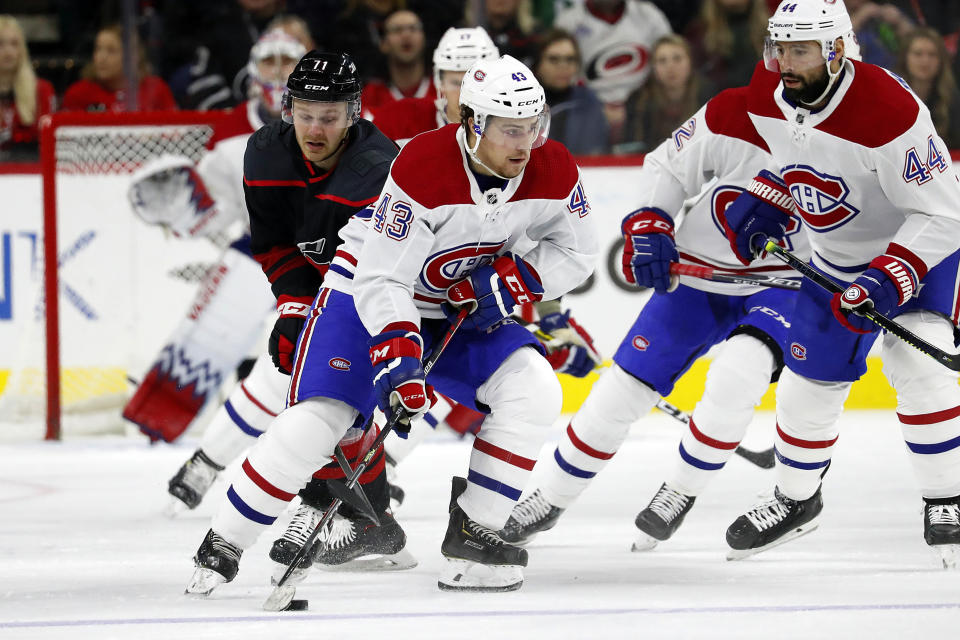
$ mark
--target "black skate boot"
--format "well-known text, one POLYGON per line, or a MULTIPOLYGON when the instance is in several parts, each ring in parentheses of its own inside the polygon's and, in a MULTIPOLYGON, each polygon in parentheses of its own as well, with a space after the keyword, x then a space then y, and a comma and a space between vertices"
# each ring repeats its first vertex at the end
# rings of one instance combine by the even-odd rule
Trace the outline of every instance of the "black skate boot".
POLYGON ((774 491, 774 497, 760 503, 735 520, 726 531, 726 540, 731 549, 727 556, 728 560, 742 559, 809 533, 819 527, 818 517, 822 510, 822 500, 820 486, 811 498, 800 501, 786 498, 777 487, 774 491))
POLYGON ((543 496, 538 488, 534 493, 516 505, 503 529, 499 533, 500 537, 506 542, 519 545, 524 545, 528 543, 540 532, 548 530, 555 526, 564 509, 550 504, 543 496))
POLYGON ((927 544, 932 547, 939 557, 944 568, 953 569, 960 567, 960 507, 957 497, 936 499, 924 498, 924 538, 927 544))
POLYGON ((637 539, 632 546, 632 551, 637 552, 653 549, 658 542, 668 540, 679 527, 685 516, 692 507, 695 501, 695 496, 688 496, 672 489, 665 482, 660 488, 646 508, 641 511, 636 518, 635 525, 641 532, 637 539))
POLYGON ((446 561, 437 584, 441 590, 462 591, 511 591, 521 588, 523 581, 522 567, 527 566, 527 553, 524 549, 505 543, 496 532, 471 520, 457 503, 457 499, 466 487, 466 479, 454 476, 448 528, 440 550, 446 561))
POLYGON ((389 511, 379 514, 380 527, 364 517, 336 514, 320 534, 313 553, 313 561, 321 569, 344 571, 384 571, 410 569, 418 563, 406 548, 406 535, 402 528, 389 511))
MULTIPOLYGON (((323 516, 323 512, 306 503, 301 503, 288 524, 286 529, 281 537, 274 541, 268 555, 278 566, 274 567, 272 580, 274 585, 286 571, 303 545, 323 516)), ((305 553, 298 566, 288 579, 287 584, 295 585, 302 581, 305 577, 313 563, 312 553, 305 553)))
POLYGON ((201 449, 197 449, 191 457, 181 467, 173 478, 168 482, 168 491, 176 500, 169 510, 171 516, 185 508, 193 509, 197 507, 223 467, 212 461, 201 449))
POLYGON ((232 581, 238 573, 238 564, 243 550, 230 543, 211 529, 206 535, 193 559, 196 567, 195 571, 185 590, 185 593, 198 596, 207 596, 220 584, 232 581))

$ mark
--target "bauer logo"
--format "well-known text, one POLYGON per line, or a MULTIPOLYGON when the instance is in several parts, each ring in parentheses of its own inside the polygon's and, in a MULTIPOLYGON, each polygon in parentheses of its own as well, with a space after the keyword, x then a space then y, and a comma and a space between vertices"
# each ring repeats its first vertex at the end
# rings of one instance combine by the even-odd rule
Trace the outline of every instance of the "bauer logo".
POLYGON ((634 337, 632 343, 635 348, 640 351, 645 351, 649 347, 650 343, 645 337, 639 335, 634 337))
POLYGON ((790 351, 792 356, 797 360, 806 360, 807 355, 807 351, 806 347, 798 343, 795 342, 790 345, 790 351))
POLYGON ((347 371, 350 369, 351 363, 349 360, 339 357, 335 357, 329 360, 329 365, 334 369, 343 371, 347 371))

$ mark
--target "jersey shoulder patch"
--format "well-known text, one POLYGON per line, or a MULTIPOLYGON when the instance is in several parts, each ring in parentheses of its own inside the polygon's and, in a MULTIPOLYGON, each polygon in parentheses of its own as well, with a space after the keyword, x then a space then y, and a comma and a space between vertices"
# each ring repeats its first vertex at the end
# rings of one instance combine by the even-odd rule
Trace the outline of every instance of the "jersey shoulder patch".
POLYGON ((896 76, 878 66, 854 61, 855 75, 850 87, 835 111, 816 128, 821 131, 870 148, 880 147, 892 141, 907 131, 915 124, 920 110, 917 98, 896 76))
POLYGON ((431 209, 444 205, 473 204, 469 180, 465 172, 456 135, 459 124, 450 124, 438 129, 424 133, 412 139, 403 149, 394 162, 390 171, 393 181, 416 202, 426 208, 431 209))
POLYGON ((739 87, 725 90, 707 102, 705 113, 705 121, 710 131, 718 135, 725 136, 742 140, 769 152, 768 146, 756 130, 748 115, 747 108, 750 91, 749 87, 739 87))
POLYGON ((525 199, 538 199, 565 200, 576 185, 579 178, 578 168, 572 156, 565 146, 553 140, 548 140, 544 145, 532 151, 530 160, 525 169, 521 184, 509 201, 514 202, 525 199))
MULTIPOLYGON (((357 122, 358 140, 350 146, 345 154, 344 162, 352 171, 360 176, 365 176, 379 165, 388 165, 397 156, 398 150, 397 145, 384 135, 370 122, 366 120, 361 120, 357 122)), ((383 166, 382 172, 385 178, 387 171, 387 167, 383 166)))

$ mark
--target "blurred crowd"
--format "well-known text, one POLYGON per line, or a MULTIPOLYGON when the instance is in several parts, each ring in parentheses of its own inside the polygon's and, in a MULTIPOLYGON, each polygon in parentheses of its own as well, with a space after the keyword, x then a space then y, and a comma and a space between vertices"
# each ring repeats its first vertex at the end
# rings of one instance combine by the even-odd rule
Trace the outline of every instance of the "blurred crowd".
MULTIPOLYGON (((544 86, 553 119, 550 134, 579 155, 641 153, 653 148, 718 90, 747 83, 762 52, 767 20, 779 0, 201 0, 0 0, 0 160, 35 160, 39 117, 56 110, 103 111, 231 108, 247 100, 256 87, 251 49, 261 34, 278 27, 301 42, 307 48, 350 53, 365 79, 363 106, 374 113, 403 98, 435 98, 430 62, 433 49, 448 26, 484 26, 500 50, 527 63, 544 86)), ((960 3, 956 0, 845 0, 866 62, 881 65, 902 76, 929 108, 939 132, 951 149, 960 149, 960 104, 956 82, 960 3)))

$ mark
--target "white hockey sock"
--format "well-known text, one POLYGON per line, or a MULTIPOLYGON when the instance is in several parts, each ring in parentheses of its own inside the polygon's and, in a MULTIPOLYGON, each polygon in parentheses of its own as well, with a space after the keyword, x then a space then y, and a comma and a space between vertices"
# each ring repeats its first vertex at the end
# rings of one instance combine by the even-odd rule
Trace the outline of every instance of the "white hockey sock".
POLYGON ((412 421, 410 431, 405 438, 401 438, 395 431, 389 434, 385 440, 384 447, 387 454, 394 462, 398 464, 410 454, 425 439, 435 432, 436 426, 442 422, 450 412, 452 408, 449 400, 437 393, 437 402, 423 417, 412 421))
POLYGON ((212 529, 241 548, 249 547, 264 530, 271 525, 297 493, 309 480, 314 472, 329 461, 335 446, 356 418, 357 411, 340 401, 324 398, 311 398, 285 410, 275 419, 269 431, 256 441, 228 489, 225 503, 221 504, 212 522, 212 529))
MULTIPOLYGON (((957 383, 957 374, 924 355, 890 334, 884 336, 883 349, 884 373, 897 392, 898 402, 898 415, 909 458, 924 497, 941 498, 957 496, 960 492, 960 387, 957 383)), ((931 312, 921 311, 903 314, 896 319, 911 331, 947 352, 956 352, 953 342, 953 326, 945 319, 931 312)))
POLYGON ((679 492, 692 496, 699 495, 733 454, 753 416, 754 410, 766 391, 775 365, 774 354, 759 339, 740 333, 723 343, 707 374, 705 392, 695 410, 679 446, 676 468, 668 483, 679 492))
POLYGON ((598 472, 602 470, 625 440, 631 425, 654 407, 659 397, 658 393, 615 365, 601 374, 584 403, 571 421, 553 454, 541 463, 544 467, 539 487, 544 497, 554 506, 566 508, 576 499, 598 472))
POLYGON ((559 382, 549 363, 534 350, 524 347, 511 354, 477 392, 477 398, 492 409, 474 443, 469 467, 467 488, 457 501, 467 516, 484 526, 497 531, 502 528, 525 487, 549 428, 559 416, 562 403, 562 393, 559 382))
POLYGON ((290 378, 278 371, 273 365, 269 355, 265 354, 259 357, 245 380, 241 381, 235 386, 227 400, 218 410, 202 437, 200 447, 209 458, 221 466, 226 467, 261 435, 284 408, 285 394, 290 378))
POLYGON ((837 424, 852 383, 848 382, 828 382, 812 380, 798 375, 785 368, 780 377, 777 392, 777 434, 775 442, 777 457, 777 485, 785 496, 797 500, 805 500, 815 493, 821 481, 821 476, 830 462, 833 447, 838 437, 838 428, 837 424))

